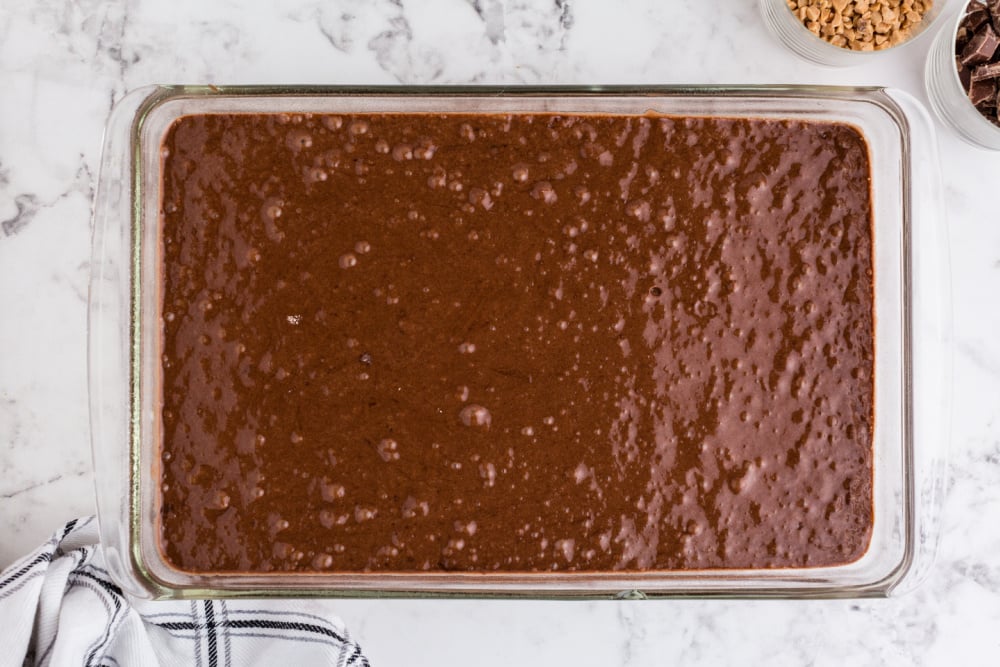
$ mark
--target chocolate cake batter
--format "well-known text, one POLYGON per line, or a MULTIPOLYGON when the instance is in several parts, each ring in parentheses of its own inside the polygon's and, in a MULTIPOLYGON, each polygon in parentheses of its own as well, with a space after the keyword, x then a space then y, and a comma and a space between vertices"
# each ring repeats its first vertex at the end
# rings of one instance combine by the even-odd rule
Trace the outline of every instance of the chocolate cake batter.
POLYGON ((583 571, 806 567, 849 563, 866 552, 872 525, 873 323, 872 229, 868 151, 860 132, 845 125, 752 119, 547 115, 273 115, 193 115, 177 120, 163 141, 162 550, 175 567, 195 572, 356 571, 583 571))

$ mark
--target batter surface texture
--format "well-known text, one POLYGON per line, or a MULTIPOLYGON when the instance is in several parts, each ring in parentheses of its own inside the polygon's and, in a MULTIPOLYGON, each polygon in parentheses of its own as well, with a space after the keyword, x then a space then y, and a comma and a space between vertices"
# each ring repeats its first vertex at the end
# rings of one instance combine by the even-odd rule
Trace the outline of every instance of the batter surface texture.
POLYGON ((180 117, 165 136, 162 154, 162 455, 160 528, 164 555, 175 567, 194 572, 357 571, 581 571, 764 568, 836 565, 859 559, 869 544, 872 521, 873 337, 872 223, 868 150, 859 131, 844 125, 770 120, 638 116, 229 114, 180 117))

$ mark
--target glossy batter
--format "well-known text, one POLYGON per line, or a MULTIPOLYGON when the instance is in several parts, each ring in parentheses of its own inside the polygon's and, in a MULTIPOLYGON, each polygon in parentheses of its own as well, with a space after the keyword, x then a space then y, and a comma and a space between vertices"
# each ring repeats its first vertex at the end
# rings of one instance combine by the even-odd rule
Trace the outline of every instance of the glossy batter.
POLYGON ((872 223, 868 150, 862 135, 850 126, 753 119, 526 115, 274 115, 192 115, 177 120, 163 141, 162 550, 175 567, 196 572, 349 571, 585 571, 795 567, 843 564, 861 557, 869 544, 872 520, 873 334, 872 223))

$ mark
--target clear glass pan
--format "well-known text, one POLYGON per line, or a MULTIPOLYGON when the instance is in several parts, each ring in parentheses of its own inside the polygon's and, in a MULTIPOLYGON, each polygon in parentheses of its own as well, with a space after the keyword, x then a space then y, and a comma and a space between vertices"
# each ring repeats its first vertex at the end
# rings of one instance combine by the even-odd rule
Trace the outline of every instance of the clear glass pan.
POLYGON ((300 596, 646 597, 659 596, 803 597, 878 596, 909 589, 923 577, 935 551, 949 398, 949 364, 945 346, 950 335, 944 225, 940 202, 935 138, 927 112, 906 93, 878 88, 763 87, 524 88, 436 88, 172 87, 154 86, 133 91, 116 106, 107 129, 95 212, 90 317, 90 390, 92 433, 102 539, 112 573, 126 590, 145 597, 300 596), (174 569, 162 559, 158 547, 159 279, 159 147, 164 132, 179 115, 215 112, 415 112, 419 111, 477 113, 545 112, 738 117, 832 121, 850 124, 865 134, 871 154, 875 236, 876 376, 874 526, 871 547, 859 561, 836 567, 792 569, 578 573, 509 573, 231 574, 195 575, 174 569))

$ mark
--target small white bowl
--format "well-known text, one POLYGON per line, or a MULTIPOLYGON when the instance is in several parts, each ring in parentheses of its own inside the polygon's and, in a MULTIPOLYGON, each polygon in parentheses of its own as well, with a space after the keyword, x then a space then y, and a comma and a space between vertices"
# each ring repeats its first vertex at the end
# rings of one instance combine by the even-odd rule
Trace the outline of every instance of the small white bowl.
POLYGON ((944 12, 945 7, 951 5, 954 0, 934 0, 933 6, 924 16, 922 21, 911 33, 910 37, 899 44, 881 50, 871 51, 855 51, 847 48, 835 46, 809 31, 802 22, 789 8, 786 0, 759 0, 759 7, 765 23, 769 29, 787 48, 806 60, 823 65, 838 67, 858 66, 868 64, 883 54, 895 51, 917 41, 944 12))
POLYGON ((978 147, 1000 151, 1000 128, 987 120, 973 104, 960 80, 955 60, 957 35, 959 27, 972 1, 968 0, 954 19, 942 27, 934 41, 927 59, 925 78, 927 92, 932 107, 939 118, 953 129, 961 138, 978 147))

